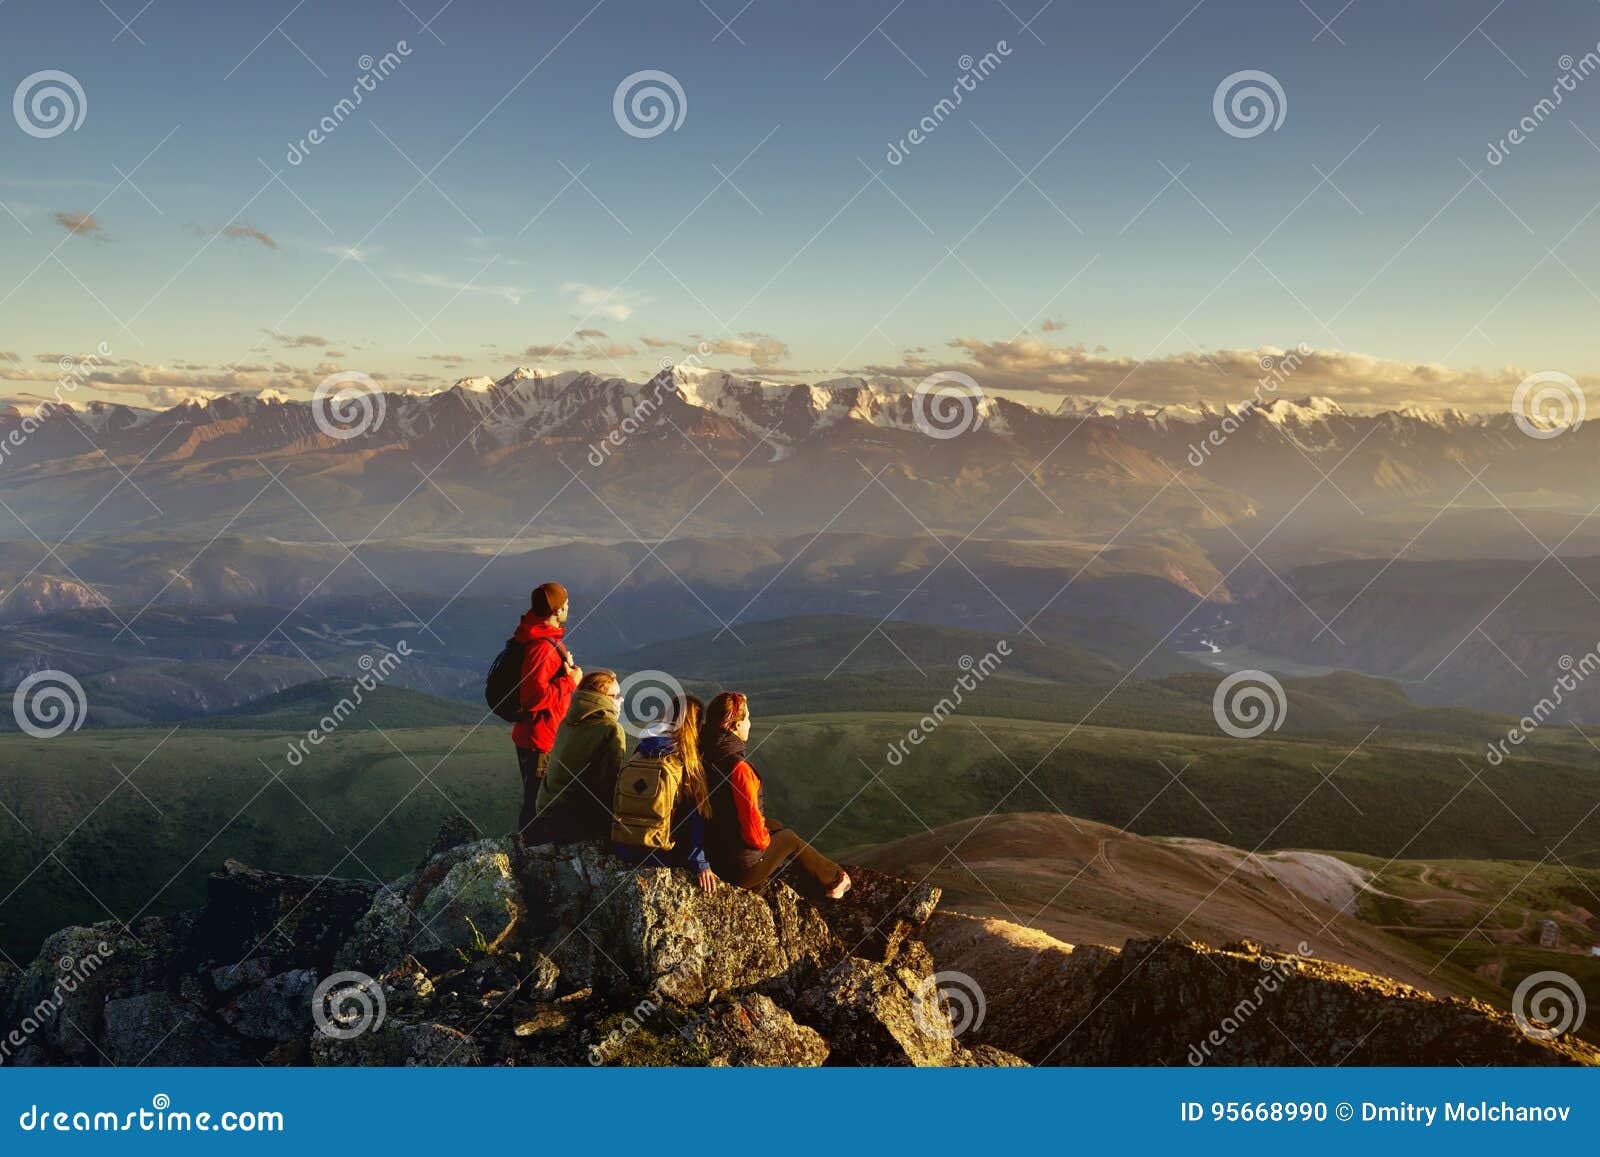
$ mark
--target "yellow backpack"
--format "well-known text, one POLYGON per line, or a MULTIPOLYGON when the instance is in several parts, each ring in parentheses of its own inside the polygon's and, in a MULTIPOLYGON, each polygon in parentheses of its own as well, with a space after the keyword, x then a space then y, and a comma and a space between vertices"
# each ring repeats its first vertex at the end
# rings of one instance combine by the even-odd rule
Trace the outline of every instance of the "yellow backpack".
POLYGON ((669 850, 673 847, 672 820, 683 773, 682 763, 668 757, 650 757, 635 754, 618 774, 613 803, 612 840, 625 846, 656 850, 669 850))

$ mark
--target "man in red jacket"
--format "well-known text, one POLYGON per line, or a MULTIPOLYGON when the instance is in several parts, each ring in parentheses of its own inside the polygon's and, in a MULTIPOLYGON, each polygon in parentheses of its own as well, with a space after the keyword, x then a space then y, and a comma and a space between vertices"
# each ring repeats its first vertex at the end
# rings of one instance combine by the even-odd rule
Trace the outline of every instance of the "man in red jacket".
POLYGON ((517 828, 519 840, 527 833, 536 816, 536 796, 545 773, 558 726, 567 713, 571 697, 583 673, 561 643, 569 611, 567 591, 558 583, 548 581, 531 591, 530 608, 521 618, 513 638, 525 646, 519 688, 522 718, 514 725, 512 735, 516 748, 523 793, 517 828))

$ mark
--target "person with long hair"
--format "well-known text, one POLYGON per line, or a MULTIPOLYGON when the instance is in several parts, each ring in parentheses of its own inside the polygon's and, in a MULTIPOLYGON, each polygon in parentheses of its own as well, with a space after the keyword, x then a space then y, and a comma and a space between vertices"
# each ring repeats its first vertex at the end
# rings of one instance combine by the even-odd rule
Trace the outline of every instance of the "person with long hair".
POLYGON ((615 852, 628 862, 643 866, 685 866, 695 873, 699 887, 708 894, 714 892, 718 881, 705 852, 705 830, 712 809, 699 744, 705 705, 696 696, 686 695, 678 702, 675 719, 648 729, 618 780, 618 804, 634 782, 629 776, 659 769, 659 780, 647 774, 637 780, 642 789, 661 782, 672 802, 669 808, 670 822, 662 826, 653 814, 634 820, 625 816, 621 807, 614 809, 612 836, 615 852))
POLYGON ((717 694, 707 707, 700 750, 705 771, 709 809, 705 844, 711 865, 722 879, 746 889, 758 889, 793 866, 798 869, 786 880, 804 894, 838 900, 851 888, 850 875, 790 829, 765 814, 761 777, 746 756, 751 723, 748 697, 735 691, 717 694))

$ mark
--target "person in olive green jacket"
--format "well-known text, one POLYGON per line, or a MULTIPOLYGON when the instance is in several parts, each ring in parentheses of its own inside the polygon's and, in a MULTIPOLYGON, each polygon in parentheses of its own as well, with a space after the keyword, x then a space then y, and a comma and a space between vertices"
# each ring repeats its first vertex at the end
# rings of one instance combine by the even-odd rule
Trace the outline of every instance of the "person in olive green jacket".
POLYGON ((546 774, 537 793, 537 814, 527 843, 564 843, 610 839, 613 795, 617 776, 626 758, 626 735, 619 721, 620 686, 615 672, 596 669, 584 675, 572 697, 569 708, 554 741, 546 774))

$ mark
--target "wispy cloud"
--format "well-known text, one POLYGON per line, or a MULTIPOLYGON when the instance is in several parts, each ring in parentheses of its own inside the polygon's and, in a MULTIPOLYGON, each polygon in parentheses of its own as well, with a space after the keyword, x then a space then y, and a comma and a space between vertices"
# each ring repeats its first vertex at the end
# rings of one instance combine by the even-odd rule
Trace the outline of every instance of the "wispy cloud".
POLYGON ((103 236, 102 226, 96 218, 88 212, 70 211, 57 211, 53 217, 54 222, 75 235, 86 236, 103 236))
POLYGON ((233 239, 253 240, 270 249, 278 249, 278 244, 276 240, 264 232, 243 222, 221 228, 217 235, 233 239))
POLYGON ((465 282, 432 274, 406 271, 395 275, 401 280, 416 284, 450 291, 454 293, 473 293, 498 297, 513 305, 520 305, 527 291, 524 287, 504 284, 490 284, 482 282, 465 282))
POLYGON ((611 289, 580 282, 566 282, 560 287, 563 295, 573 298, 577 306, 589 316, 598 316, 622 322, 632 316, 638 306, 644 304, 646 299, 625 292, 619 289, 611 289))
POLYGON ((788 357, 790 350, 785 342, 771 334, 749 331, 732 338, 708 339, 692 334, 690 345, 684 346, 707 355, 731 356, 749 359, 756 368, 775 366, 788 357))
MULTIPOLYGON (((1268 376, 1264 366, 1280 364, 1286 351, 1275 346, 1205 351, 1183 351, 1141 359, 1079 344, 1059 346, 1028 335, 1000 342, 960 336, 947 344, 959 354, 945 359, 908 353, 899 364, 868 365, 852 372, 879 379, 916 380, 943 369, 969 373, 987 392, 1030 391, 1095 399, 1112 396, 1115 401, 1159 403, 1205 401, 1220 405, 1237 404, 1251 395, 1258 380, 1268 376)), ((1303 354, 1279 390, 1298 396, 1321 395, 1357 409, 1387 409, 1413 405, 1439 405, 1469 409, 1506 409, 1517 384, 1531 371, 1513 366, 1490 369, 1458 369, 1438 363, 1411 362, 1340 350, 1312 349, 1303 354)))
POLYGON ((281 345, 291 348, 327 347, 330 343, 328 339, 319 335, 309 334, 292 335, 273 330, 262 330, 272 337, 281 345))

